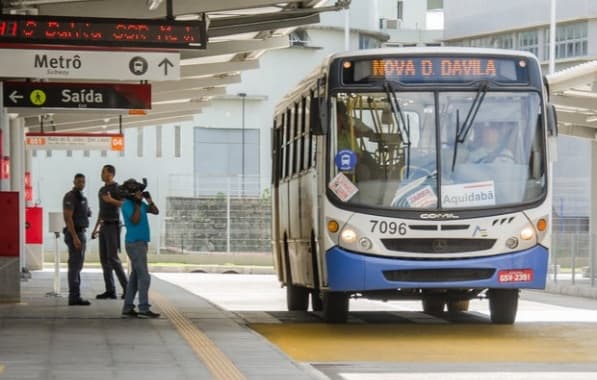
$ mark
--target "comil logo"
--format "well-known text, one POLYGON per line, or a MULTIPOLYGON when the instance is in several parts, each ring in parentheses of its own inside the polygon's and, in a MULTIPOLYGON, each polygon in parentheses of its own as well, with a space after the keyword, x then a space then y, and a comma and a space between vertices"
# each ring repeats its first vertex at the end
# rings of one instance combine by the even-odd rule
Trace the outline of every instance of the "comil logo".
POLYGON ((452 213, 424 213, 426 214, 421 214, 420 217, 422 219, 457 219, 460 217, 452 213))

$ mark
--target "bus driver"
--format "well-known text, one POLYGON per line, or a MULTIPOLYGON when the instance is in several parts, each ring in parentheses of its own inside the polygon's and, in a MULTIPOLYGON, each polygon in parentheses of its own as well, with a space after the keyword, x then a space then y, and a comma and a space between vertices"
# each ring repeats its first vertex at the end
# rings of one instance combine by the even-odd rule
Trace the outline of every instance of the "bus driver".
POLYGON ((480 145, 468 155, 468 161, 474 163, 514 163, 514 154, 508 147, 508 143, 509 137, 507 132, 508 128, 497 123, 481 123, 483 124, 478 124, 473 127, 474 132, 480 135, 480 145))

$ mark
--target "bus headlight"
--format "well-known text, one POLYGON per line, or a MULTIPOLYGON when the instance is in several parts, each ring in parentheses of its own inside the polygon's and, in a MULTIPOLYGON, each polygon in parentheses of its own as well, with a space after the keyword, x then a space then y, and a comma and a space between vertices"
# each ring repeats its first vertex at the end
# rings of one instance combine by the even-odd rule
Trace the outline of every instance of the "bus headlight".
POLYGON ((517 238, 515 237, 511 237, 507 239, 505 243, 506 247, 510 249, 515 249, 518 245, 519 242, 517 238))
POLYGON ((533 228, 530 227, 526 227, 521 230, 520 235, 521 239, 526 240, 531 240, 534 236, 534 232, 533 228))
POLYGON ((365 237, 361 237, 363 238, 359 239, 359 244, 362 249, 366 250, 370 250, 372 247, 372 242, 369 238, 365 237))
POLYGON ((356 232, 352 229, 350 228, 346 228, 342 231, 341 236, 341 238, 344 242, 348 244, 352 244, 356 242, 357 236, 356 232))

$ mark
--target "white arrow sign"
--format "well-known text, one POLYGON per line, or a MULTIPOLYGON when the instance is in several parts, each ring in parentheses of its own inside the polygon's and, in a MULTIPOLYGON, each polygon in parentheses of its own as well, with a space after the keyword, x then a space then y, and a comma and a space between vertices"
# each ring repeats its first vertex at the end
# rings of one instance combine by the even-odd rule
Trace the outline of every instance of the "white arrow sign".
POLYGON ((15 104, 17 104, 19 99, 23 99, 23 95, 20 95, 17 90, 14 90, 9 96, 10 100, 15 104))
POLYGON ((0 77, 52 79, 82 79, 105 80, 144 80, 157 81, 176 80, 180 79, 180 53, 150 52, 94 51, 76 50, 40 50, 18 49, 0 49, 0 77))

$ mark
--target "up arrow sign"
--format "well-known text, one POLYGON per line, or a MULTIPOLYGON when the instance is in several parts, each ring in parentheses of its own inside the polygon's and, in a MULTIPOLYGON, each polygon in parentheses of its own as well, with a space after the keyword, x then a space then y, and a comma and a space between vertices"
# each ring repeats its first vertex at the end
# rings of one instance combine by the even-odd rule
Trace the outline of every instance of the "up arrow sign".
POLYGON ((167 58, 164 58, 158 65, 158 67, 164 66, 164 75, 168 76, 168 66, 173 67, 174 67, 173 63, 167 58))
POLYGON ((15 104, 18 104, 18 100, 21 99, 23 99, 23 96, 19 94, 17 90, 15 90, 9 95, 9 99, 15 104))

